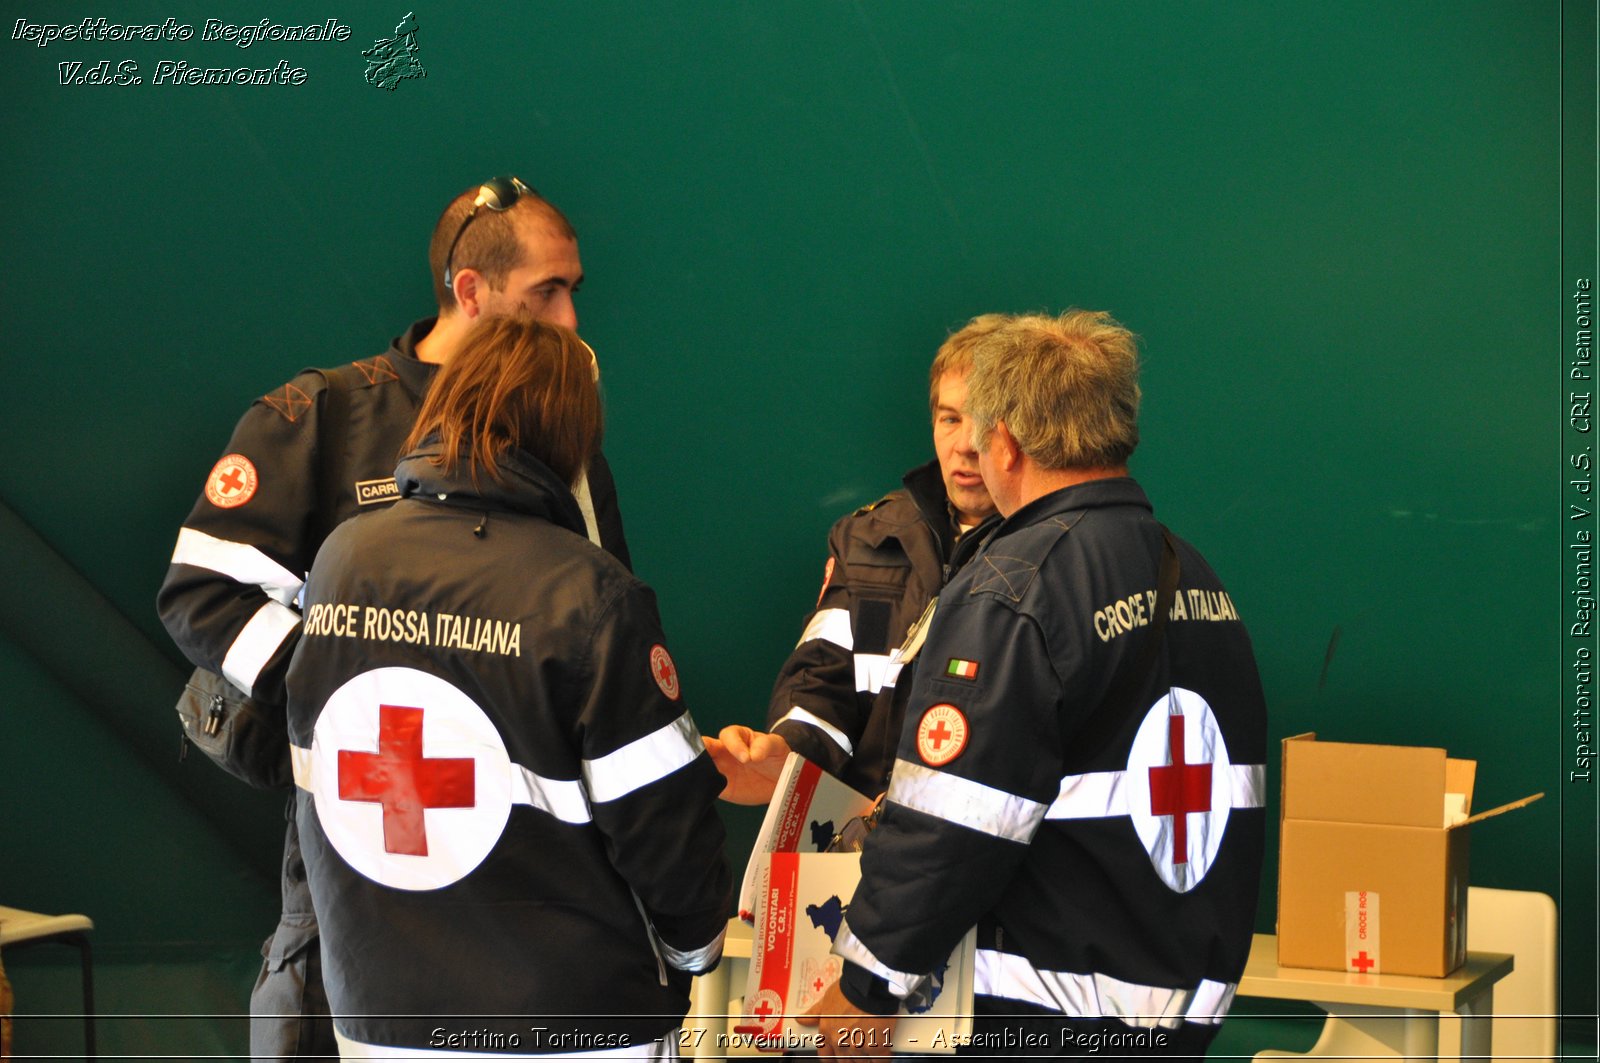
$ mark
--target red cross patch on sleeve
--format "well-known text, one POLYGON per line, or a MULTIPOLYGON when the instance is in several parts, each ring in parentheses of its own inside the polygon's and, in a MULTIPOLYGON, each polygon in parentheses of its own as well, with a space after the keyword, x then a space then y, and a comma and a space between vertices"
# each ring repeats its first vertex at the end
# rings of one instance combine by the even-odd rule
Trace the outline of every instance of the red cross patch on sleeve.
POLYGON ((965 716, 956 706, 946 703, 932 706, 923 715, 918 725, 916 738, 918 754, 929 766, 938 767, 951 762, 965 750, 969 736, 969 729, 965 716))
POLYGON ((652 677, 668 700, 677 701, 681 693, 678 675, 672 658, 664 646, 656 643, 650 651, 650 669, 652 677))
POLYGON ((205 497, 215 506, 226 509, 240 506, 248 502, 256 492, 259 483, 257 471, 252 462, 242 454, 234 453, 225 456, 217 462, 209 474, 205 485, 205 497))

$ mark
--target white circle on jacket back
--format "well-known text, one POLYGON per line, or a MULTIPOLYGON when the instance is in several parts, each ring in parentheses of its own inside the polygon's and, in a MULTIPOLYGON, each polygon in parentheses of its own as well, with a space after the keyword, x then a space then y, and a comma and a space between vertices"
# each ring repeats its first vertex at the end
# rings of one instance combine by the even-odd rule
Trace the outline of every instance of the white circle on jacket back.
POLYGON ((1224 837, 1231 808, 1231 762, 1219 724, 1208 702, 1195 691, 1174 686, 1150 707, 1135 738, 1127 766, 1130 819, 1158 875, 1171 890, 1184 894, 1199 884, 1214 863, 1224 837))
POLYGON ((314 726, 312 750, 312 790, 319 821, 332 846, 355 871, 380 884, 403 890, 430 890, 447 886, 467 876, 489 854, 505 830, 511 803, 509 758, 498 730, 474 700, 444 679, 407 667, 384 667, 359 674, 338 688, 325 704, 314 726))

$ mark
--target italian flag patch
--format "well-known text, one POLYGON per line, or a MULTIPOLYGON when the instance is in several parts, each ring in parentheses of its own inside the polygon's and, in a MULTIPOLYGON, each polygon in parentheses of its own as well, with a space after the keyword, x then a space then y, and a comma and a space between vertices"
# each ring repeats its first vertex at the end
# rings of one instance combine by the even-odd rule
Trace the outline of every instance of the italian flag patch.
POLYGON ((975 661, 953 658, 948 661, 946 672, 947 676, 968 679, 975 679, 978 672, 979 663, 975 661))

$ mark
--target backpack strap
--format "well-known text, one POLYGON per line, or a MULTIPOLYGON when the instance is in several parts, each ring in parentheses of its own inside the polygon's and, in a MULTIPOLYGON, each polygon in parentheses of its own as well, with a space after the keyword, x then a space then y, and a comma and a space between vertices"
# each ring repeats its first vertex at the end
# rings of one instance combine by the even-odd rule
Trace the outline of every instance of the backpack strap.
POLYGON ((1152 671, 1163 648, 1165 632, 1181 574, 1174 538, 1165 526, 1161 524, 1163 542, 1158 574, 1154 614, 1142 646, 1136 654, 1125 660, 1099 704, 1071 739, 1075 748, 1086 750, 1099 750, 1125 720, 1124 710, 1152 671))

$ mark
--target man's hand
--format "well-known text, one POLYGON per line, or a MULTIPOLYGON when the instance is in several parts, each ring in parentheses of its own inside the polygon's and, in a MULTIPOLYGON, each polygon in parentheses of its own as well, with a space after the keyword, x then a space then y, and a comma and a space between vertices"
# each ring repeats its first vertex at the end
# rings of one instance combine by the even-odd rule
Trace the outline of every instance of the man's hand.
POLYGON ((818 1056, 850 1061, 888 1058, 892 1054, 893 1034, 897 1021, 897 1015, 879 1016, 857 1009, 842 993, 838 982, 833 982, 813 1008, 793 1021, 805 1026, 818 1026, 823 1040, 818 1049, 818 1056))
POLYGON ((715 765, 727 781, 720 796, 724 801, 744 805, 761 805, 769 802, 790 749, 786 741, 776 734, 755 731, 742 725, 731 725, 722 729, 718 738, 703 737, 703 741, 715 765))

